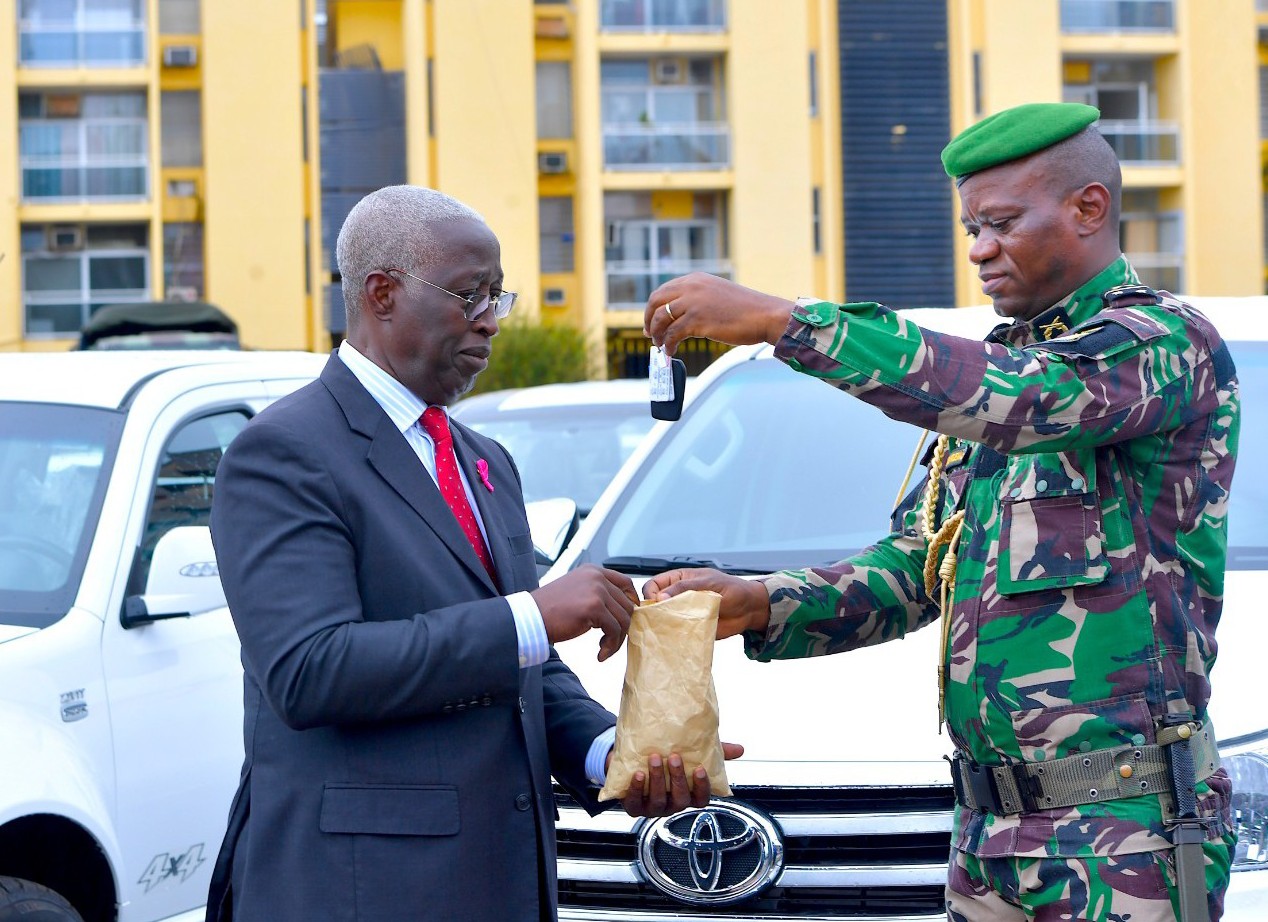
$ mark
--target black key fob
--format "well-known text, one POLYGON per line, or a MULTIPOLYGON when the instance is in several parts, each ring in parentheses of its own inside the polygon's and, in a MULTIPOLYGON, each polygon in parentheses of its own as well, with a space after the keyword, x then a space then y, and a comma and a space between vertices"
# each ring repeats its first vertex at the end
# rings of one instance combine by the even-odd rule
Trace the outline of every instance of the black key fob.
POLYGON ((686 371, 684 362, 677 358, 670 358, 670 364, 673 386, 673 398, 669 400, 652 400, 649 405, 652 418, 659 420, 676 421, 681 417, 685 394, 686 371))

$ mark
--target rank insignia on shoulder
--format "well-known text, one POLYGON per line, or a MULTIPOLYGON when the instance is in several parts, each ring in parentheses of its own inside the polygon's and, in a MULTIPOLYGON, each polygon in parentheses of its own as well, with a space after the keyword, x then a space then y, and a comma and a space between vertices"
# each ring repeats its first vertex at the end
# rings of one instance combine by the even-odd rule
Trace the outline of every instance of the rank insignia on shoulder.
POLYGON ((1104 324, 1097 324, 1095 325, 1086 327, 1067 332, 1063 335, 1057 337, 1049 341, 1064 343, 1071 342, 1075 342, 1104 328, 1104 324))
POLYGON ((1039 328, 1045 341, 1050 340, 1069 331, 1069 327, 1065 321, 1065 318, 1058 316, 1049 322, 1041 325, 1039 328))
POLYGON ((1129 306, 1161 303, 1161 296, 1153 289, 1142 284, 1126 284, 1109 289, 1102 294, 1102 298, 1106 307, 1129 306))

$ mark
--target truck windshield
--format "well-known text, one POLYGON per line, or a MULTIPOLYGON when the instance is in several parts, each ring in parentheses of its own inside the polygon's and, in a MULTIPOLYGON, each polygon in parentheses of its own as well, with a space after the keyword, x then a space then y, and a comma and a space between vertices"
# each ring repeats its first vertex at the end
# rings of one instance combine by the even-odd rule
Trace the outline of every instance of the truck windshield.
POLYGON ((84 407, 22 403, 0 403, 0 623, 43 628, 62 618, 74 603, 96 525, 123 421, 122 412, 84 407))
MULTIPOLYGON (((716 561, 718 566, 770 571, 827 564, 849 556, 887 534, 891 509, 919 435, 914 427, 888 419, 876 409, 824 383, 796 373, 771 358, 739 364, 713 385, 706 399, 696 401, 659 445, 653 462, 644 465, 592 539, 587 558, 597 562, 612 559, 694 557, 716 561)), ((1241 438, 1229 520, 1228 570, 1261 570, 1268 564, 1268 483, 1259 473, 1268 456, 1268 342, 1236 341, 1228 343, 1238 370, 1242 408, 1241 438)), ((918 469, 911 484, 921 481, 918 469)))

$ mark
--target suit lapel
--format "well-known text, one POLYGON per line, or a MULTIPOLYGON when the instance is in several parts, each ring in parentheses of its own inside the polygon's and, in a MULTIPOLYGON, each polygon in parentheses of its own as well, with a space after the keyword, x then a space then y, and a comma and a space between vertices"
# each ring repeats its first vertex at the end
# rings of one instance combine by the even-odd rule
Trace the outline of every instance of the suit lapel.
MULTIPOLYGON (((508 537, 509 533, 503 513, 501 500, 496 492, 497 484, 492 478, 496 475, 488 474, 493 490, 488 489, 476 466, 479 456, 458 426, 452 426, 455 450, 459 464, 469 484, 483 522, 489 549, 503 585, 507 586, 512 576, 511 567, 511 551, 508 537)), ((510 486, 504 486, 504 490, 509 490, 510 486)), ((503 492, 502 497, 510 494, 503 492)))
MULTIPOLYGON (((400 431, 341 360, 333 356, 320 377, 340 405, 351 428, 368 439, 367 462, 406 502, 454 555, 493 592, 498 592, 436 485, 400 431)), ((492 532, 493 526, 486 517, 486 530, 492 532)), ((491 549, 496 563, 498 554, 491 549)), ((479 484, 478 476, 473 482, 479 484)))

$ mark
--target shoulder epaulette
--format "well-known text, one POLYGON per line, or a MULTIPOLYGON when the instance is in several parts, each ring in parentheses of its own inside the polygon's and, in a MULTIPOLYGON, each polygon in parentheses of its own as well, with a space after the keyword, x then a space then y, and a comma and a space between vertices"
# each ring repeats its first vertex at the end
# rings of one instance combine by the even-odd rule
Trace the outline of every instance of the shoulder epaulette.
POLYGON ((1102 294, 1102 299, 1106 308, 1136 306, 1150 304, 1158 304, 1162 303, 1162 297, 1156 290, 1141 284, 1125 284, 1109 289, 1102 294))

